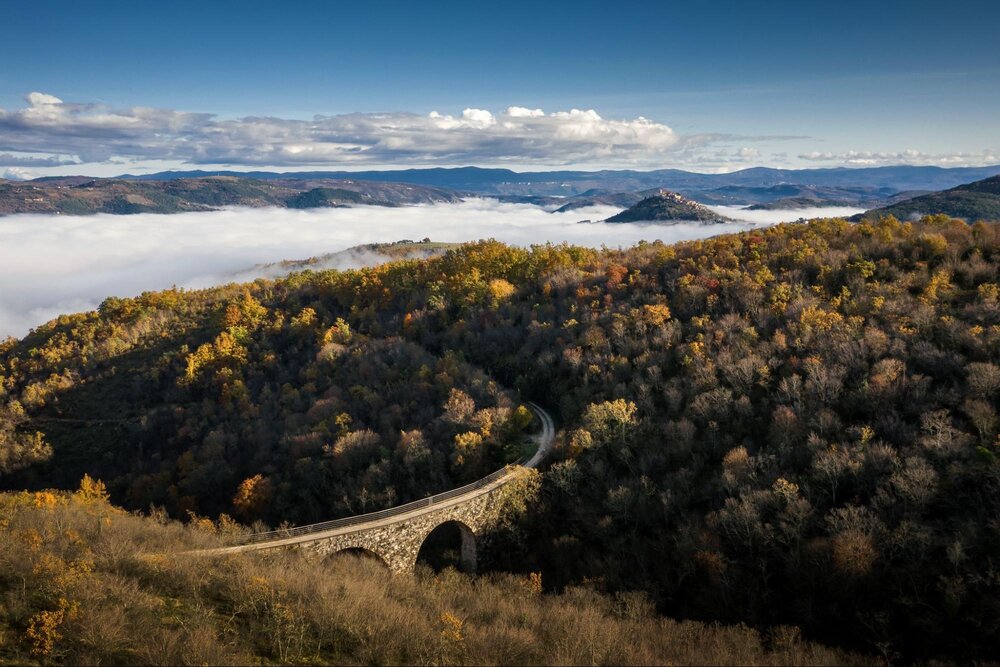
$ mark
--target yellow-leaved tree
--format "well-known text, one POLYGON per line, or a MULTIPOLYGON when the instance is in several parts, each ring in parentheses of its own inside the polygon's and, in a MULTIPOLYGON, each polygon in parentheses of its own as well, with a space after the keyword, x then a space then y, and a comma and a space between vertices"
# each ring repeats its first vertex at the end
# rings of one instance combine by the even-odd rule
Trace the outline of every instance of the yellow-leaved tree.
POLYGON ((270 479, 260 474, 257 474, 244 480, 239 486, 232 502, 236 513, 243 518, 251 519, 258 518, 268 505, 273 495, 273 491, 270 479))

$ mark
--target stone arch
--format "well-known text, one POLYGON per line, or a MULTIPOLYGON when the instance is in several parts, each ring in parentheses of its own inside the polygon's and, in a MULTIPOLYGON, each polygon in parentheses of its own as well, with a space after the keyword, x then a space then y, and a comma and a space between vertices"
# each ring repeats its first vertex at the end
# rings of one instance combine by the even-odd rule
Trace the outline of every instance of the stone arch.
POLYGON ((477 539, 475 531, 465 522, 456 518, 448 518, 437 522, 424 534, 420 540, 414 560, 417 560, 429 538, 443 528, 456 528, 460 536, 459 557, 460 569, 464 572, 472 574, 476 572, 478 559, 477 554, 477 539))
POLYGON ((389 562, 380 554, 372 549, 357 545, 349 545, 332 551, 327 555, 327 559, 335 558, 347 555, 353 555, 377 561, 381 565, 391 570, 389 562))

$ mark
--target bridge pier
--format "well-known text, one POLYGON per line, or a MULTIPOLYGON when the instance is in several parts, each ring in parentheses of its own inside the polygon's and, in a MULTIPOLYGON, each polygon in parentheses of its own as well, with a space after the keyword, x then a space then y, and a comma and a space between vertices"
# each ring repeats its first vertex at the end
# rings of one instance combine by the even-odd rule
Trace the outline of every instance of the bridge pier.
POLYGON ((469 529, 462 524, 459 524, 461 535, 461 539, 460 562, 462 571, 471 574, 477 573, 478 559, 476 537, 469 529))

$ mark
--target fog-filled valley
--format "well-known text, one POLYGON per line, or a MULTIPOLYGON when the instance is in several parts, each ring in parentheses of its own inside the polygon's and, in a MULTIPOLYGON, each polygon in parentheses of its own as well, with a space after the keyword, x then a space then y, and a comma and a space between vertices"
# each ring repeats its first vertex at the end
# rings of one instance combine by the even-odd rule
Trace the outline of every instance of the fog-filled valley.
POLYGON ((1000 104, 1000 2, 688 2, 553 0, 544 3, 102 2, 4 2, 0 25, 0 231, 0 667, 67 665, 1000 665, 1000 104))
MULTIPOLYGON (((600 221, 620 211, 604 205, 556 214, 534 205, 500 203, 492 199, 470 199, 458 204, 419 205, 394 208, 370 207, 306 209, 234 208, 221 211, 160 215, 155 214, 74 216, 18 215, 0 217, 0 334, 21 337, 31 328, 61 314, 93 309, 107 296, 125 297, 173 286, 193 289, 281 273, 258 265, 334 253, 362 244, 426 238, 441 242, 461 242, 492 238, 516 245, 565 242, 592 247, 626 247, 641 240, 670 242, 710 236, 800 218, 852 215, 859 209, 837 208, 755 211, 719 206, 711 209, 742 222, 725 224, 674 223, 668 224, 578 224, 583 220, 600 221)), ((384 260, 380 255, 354 255, 322 268, 351 268, 384 260)))

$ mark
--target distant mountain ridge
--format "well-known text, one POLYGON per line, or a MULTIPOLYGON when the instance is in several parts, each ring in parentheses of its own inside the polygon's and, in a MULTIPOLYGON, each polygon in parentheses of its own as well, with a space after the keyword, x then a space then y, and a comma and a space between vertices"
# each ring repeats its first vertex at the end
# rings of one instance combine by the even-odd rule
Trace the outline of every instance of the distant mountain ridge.
MULTIPOLYGON (((792 184, 787 183, 768 187, 726 186, 700 193, 698 200, 705 204, 733 206, 748 206, 752 210, 796 209, 800 208, 834 206, 845 206, 871 208, 893 202, 900 196, 900 192, 891 187, 849 186, 832 186, 792 184)), ((925 191, 909 191, 906 197, 917 196, 925 191)))
POLYGON ((73 177, 41 179, 33 181, 0 181, 0 215, 20 213, 49 213, 75 215, 96 214, 173 213, 214 210, 226 206, 307 208, 361 205, 393 206, 461 201, 461 194, 446 189, 399 183, 359 181, 355 179, 335 180, 324 179, 265 180, 228 176, 206 176, 202 177, 154 181, 73 177))
POLYGON ((868 219, 891 215, 903 220, 917 219, 926 215, 944 214, 956 218, 964 219, 969 222, 984 221, 1000 221, 1000 176, 995 176, 939 192, 930 193, 883 207, 870 210, 858 217, 868 219))
POLYGON ((458 191, 489 195, 576 196, 593 189, 608 193, 637 192, 658 188, 665 188, 698 200, 697 192, 729 186, 765 188, 786 184, 849 188, 885 188, 897 192, 909 190, 937 191, 1000 174, 1000 166, 943 168, 931 166, 904 166, 856 168, 784 169, 756 167, 728 173, 712 174, 673 169, 645 171, 624 170, 528 172, 472 167, 413 169, 352 172, 347 171, 279 172, 189 171, 185 172, 171 171, 138 176, 126 175, 120 178, 139 180, 167 180, 215 175, 247 177, 261 180, 355 179, 365 181, 386 181, 447 188, 458 191))
POLYGON ((748 207, 755 209, 795 209, 838 206, 880 210, 917 196, 1000 175, 1000 166, 970 168, 898 167, 785 170, 758 167, 725 174, 702 174, 671 169, 651 171, 604 171, 516 172, 505 169, 483 169, 474 167, 355 172, 171 172, 100 180, 84 176, 48 177, 27 181, 0 181, 0 215, 15 213, 59 213, 68 214, 206 211, 225 206, 271 206, 302 208, 366 205, 392 206, 460 201, 468 196, 489 197, 504 202, 530 204, 561 212, 597 205, 626 208, 663 189, 703 204, 748 207))

